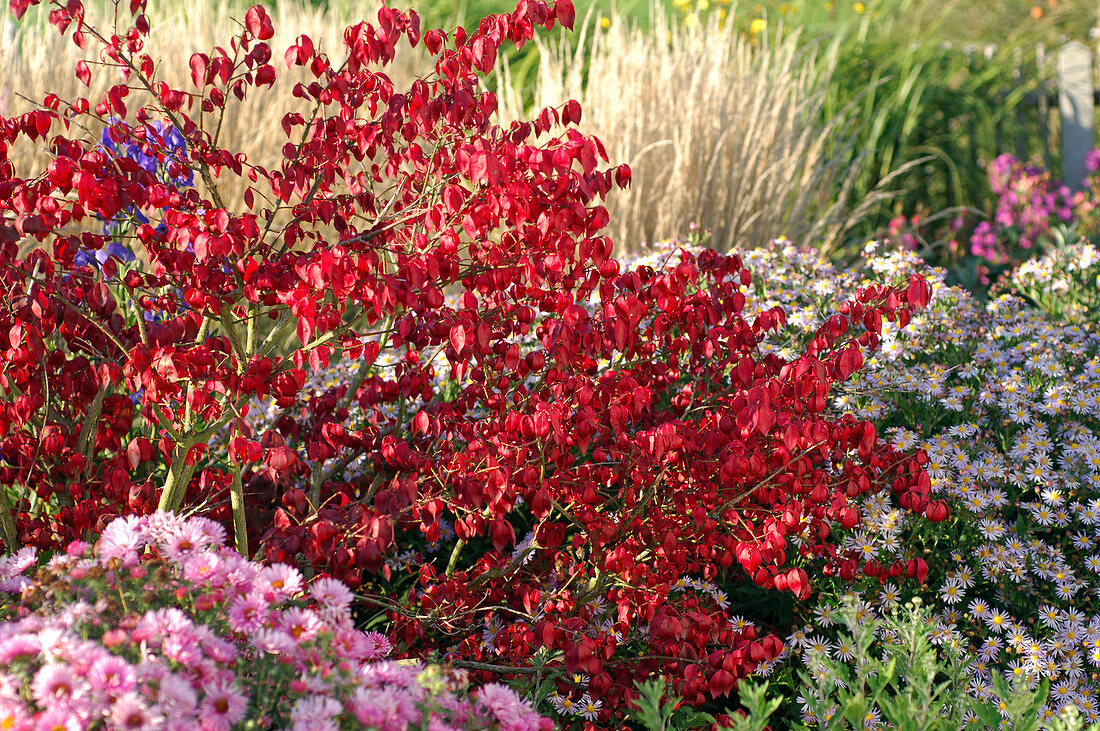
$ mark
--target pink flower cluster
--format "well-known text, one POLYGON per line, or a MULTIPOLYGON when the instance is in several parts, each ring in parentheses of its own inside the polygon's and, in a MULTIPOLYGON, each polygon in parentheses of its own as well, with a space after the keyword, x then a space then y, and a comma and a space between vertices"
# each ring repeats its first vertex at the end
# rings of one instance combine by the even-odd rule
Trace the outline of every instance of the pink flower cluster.
POLYGON ((18 731, 44 729, 180 729, 283 728, 314 731, 363 728, 393 731, 408 729, 499 729, 503 731, 543 731, 553 726, 506 686, 487 685, 468 698, 451 691, 462 684, 462 674, 384 660, 392 646, 380 633, 356 631, 349 608, 354 594, 340 581, 322 577, 308 585, 296 569, 282 564, 263 567, 226 548, 224 528, 210 520, 156 513, 150 516, 119 518, 109 524, 94 547, 78 541, 51 559, 31 578, 24 574, 39 564, 32 548, 0 561, 0 679, 0 728, 18 731))
MULTIPOLYGON (((971 238, 971 253, 995 264, 1002 264, 1028 257, 1025 252, 1048 237, 1052 228, 1060 224, 1068 224, 1087 215, 1096 204, 1082 193, 1074 194, 1066 184, 1053 179, 1049 171, 1021 162, 1011 155, 1005 154, 996 158, 990 166, 989 177, 992 190, 998 197, 998 205, 992 221, 984 221, 977 226, 971 238)), ((1099 161, 1095 155, 1088 159, 1087 164, 1094 165, 1099 161)))

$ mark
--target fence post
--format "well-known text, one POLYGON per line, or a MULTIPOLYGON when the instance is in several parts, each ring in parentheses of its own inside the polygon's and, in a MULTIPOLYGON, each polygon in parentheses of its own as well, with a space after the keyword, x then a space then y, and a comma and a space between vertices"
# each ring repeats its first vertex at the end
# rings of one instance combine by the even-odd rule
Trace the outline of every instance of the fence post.
POLYGON ((1091 51, 1082 43, 1074 41, 1063 46, 1058 53, 1058 73, 1059 107, 1061 119, 1061 142, 1065 181, 1073 191, 1082 190, 1087 175, 1085 160, 1087 153, 1095 147, 1094 126, 1094 94, 1091 51))

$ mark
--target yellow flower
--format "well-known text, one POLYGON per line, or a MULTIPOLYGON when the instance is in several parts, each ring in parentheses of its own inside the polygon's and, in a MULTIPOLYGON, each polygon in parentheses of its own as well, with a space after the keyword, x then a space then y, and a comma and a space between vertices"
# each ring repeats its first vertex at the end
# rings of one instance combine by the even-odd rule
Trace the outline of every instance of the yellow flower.
POLYGON ((764 31, 766 27, 766 21, 761 18, 756 18, 751 22, 750 27, 750 32, 752 35, 756 35, 764 31))
POLYGON ((855 2, 853 6, 856 13, 861 14, 865 12, 866 8, 864 4, 860 2, 855 2))
POLYGON ((605 17, 600 17, 600 26, 605 29, 610 27, 611 22, 609 18, 605 17))

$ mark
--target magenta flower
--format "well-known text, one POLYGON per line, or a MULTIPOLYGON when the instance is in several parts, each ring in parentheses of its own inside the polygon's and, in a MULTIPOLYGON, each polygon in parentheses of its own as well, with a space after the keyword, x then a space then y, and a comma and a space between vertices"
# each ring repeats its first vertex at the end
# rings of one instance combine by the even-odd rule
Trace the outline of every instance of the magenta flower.
POLYGON ((32 682, 31 686, 32 696, 37 703, 43 706, 55 705, 61 707, 70 708, 86 692, 86 686, 76 677, 71 668, 66 665, 56 664, 46 664, 39 669, 32 682))
POLYGON ((204 698, 200 706, 200 714, 204 722, 210 722, 214 725, 225 724, 225 728, 229 728, 233 724, 243 719, 248 707, 248 696, 240 691, 234 684, 224 681, 220 681, 203 687, 204 698))
MULTIPOLYGON (((521 731, 530 711, 515 695, 493 687, 483 691, 475 705, 470 698, 429 690, 420 680, 423 668, 382 660, 393 648, 381 633, 355 631, 350 615, 351 590, 333 579, 320 579, 308 591, 300 572, 284 564, 261 568, 222 544, 225 535, 208 522, 183 520, 168 514, 114 520, 94 546, 77 546, 50 559, 43 578, 52 588, 45 606, 23 607, 21 619, 0 624, 0 730, 109 728, 165 731, 228 730, 247 719, 259 728, 335 731, 358 721, 382 729, 480 729, 495 725, 521 731), (95 595, 119 596, 130 604, 119 614, 95 595), (138 554, 146 545, 152 548, 139 562, 138 554), (254 685, 261 676, 268 680, 263 689, 254 685), (156 606, 179 599, 180 606, 156 606), (162 581, 173 590, 163 593, 162 581)), ((10 580, 35 564, 33 551, 0 561, 0 575, 10 580)))
POLYGON ((165 719, 156 706, 148 706, 137 696, 131 693, 124 695, 115 701, 110 714, 110 720, 115 728, 137 731, 158 731, 162 728, 165 719))
POLYGON ((302 590, 303 580, 299 571, 285 564, 275 564, 264 568, 261 572, 258 583, 261 591, 272 594, 275 600, 282 600, 290 597, 302 590))
POLYGON ((128 516, 111 522, 104 530, 98 541, 97 548, 99 555, 104 559, 117 558, 128 564, 137 562, 137 550, 145 544, 145 538, 141 529, 139 519, 134 516, 128 516))
POLYGON ((335 610, 342 610, 348 607, 354 597, 353 593, 345 584, 331 577, 322 577, 313 582, 309 588, 311 596, 320 604, 327 608, 335 610))
POLYGON ((108 654, 104 654, 91 665, 87 678, 93 692, 109 698, 115 698, 131 692, 136 686, 136 675, 131 665, 120 657, 108 654))
POLYGON ((228 616, 229 626, 235 632, 247 635, 255 632, 267 626, 269 617, 269 605, 259 593, 254 593, 246 596, 237 597, 230 605, 228 616))

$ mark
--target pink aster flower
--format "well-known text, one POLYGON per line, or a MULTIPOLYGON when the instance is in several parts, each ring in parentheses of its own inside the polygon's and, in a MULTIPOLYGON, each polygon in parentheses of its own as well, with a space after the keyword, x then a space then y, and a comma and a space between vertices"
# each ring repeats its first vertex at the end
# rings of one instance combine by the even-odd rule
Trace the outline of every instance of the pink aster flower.
POLYGON ((354 596, 351 590, 342 582, 331 577, 322 577, 313 582, 310 586, 310 594, 322 606, 329 609, 340 610, 349 606, 354 596))
POLYGON ((182 560, 182 572, 185 579, 193 584, 206 585, 220 585, 222 580, 221 559, 212 551, 205 550, 191 553, 182 560))
POLYGON ((145 537, 140 518, 133 516, 128 516, 116 519, 106 526, 97 543, 97 552, 101 560, 105 561, 111 558, 118 558, 128 565, 137 562, 137 552, 145 543, 145 537))
POLYGON ((179 633, 163 635, 161 641, 161 651, 166 658, 190 668, 203 660, 203 654, 194 635, 190 632, 184 631, 179 633))
POLYGON ((204 721, 210 721, 217 725, 224 723, 226 728, 244 718, 248 707, 248 696, 239 690, 235 684, 230 682, 221 681, 216 683, 205 685, 202 689, 204 696, 200 706, 200 715, 204 721))
POLYGON ((44 708, 58 703, 64 703, 79 696, 83 689, 80 682, 71 669, 67 665, 50 663, 42 666, 35 675, 31 685, 32 696, 37 703, 44 708))
POLYGON ((176 635, 189 631, 193 626, 192 620, 177 607, 167 607, 147 612, 136 628, 157 636, 176 635))
POLYGON ((478 692, 476 700, 478 706, 490 712, 499 724, 501 731, 538 731, 540 723, 540 716, 512 690, 506 686, 498 683, 491 683, 482 687, 478 692))
POLYGON ((5 558, 0 566, 4 566, 0 571, 7 571, 13 574, 20 574, 24 572, 35 565, 37 560, 37 550, 33 547, 24 547, 11 556, 5 558))
POLYGON ((374 631, 364 632, 364 659, 371 660, 378 660, 388 656, 393 648, 392 644, 385 636, 378 632, 374 631))
POLYGON ((418 681, 418 676, 422 669, 399 664, 393 661, 384 661, 362 665, 359 670, 359 676, 364 687, 371 688, 381 688, 385 686, 391 686, 415 692, 422 692, 423 690, 418 681))
POLYGON ((20 729, 29 728, 31 723, 31 717, 25 705, 16 698, 12 698, 0 697, 0 728, 7 729, 20 729))
POLYGON ((84 731, 85 726, 78 715, 74 715, 71 711, 61 708, 52 708, 39 715, 35 720, 33 727, 35 731, 84 731))
POLYGON ((156 706, 147 706, 136 694, 129 693, 118 698, 111 709, 110 718, 114 728, 138 731, 158 731, 162 726, 165 719, 156 706))
POLYGON ((141 518, 147 534, 149 542, 157 542, 163 540, 184 521, 174 513, 169 511, 165 512, 158 511, 141 518))
POLYGON ((208 518, 202 517, 194 517, 190 519, 190 523, 198 527, 205 537, 204 543, 210 547, 217 547, 224 546, 226 542, 227 536, 225 527, 221 524, 208 518))
POLYGON ((41 651, 41 643, 35 634, 24 633, 11 636, 0 641, 0 667, 8 667, 16 657, 33 656, 38 655, 41 651))
POLYGON ((301 591, 303 584, 302 576, 299 571, 285 564, 274 564, 263 569, 258 577, 257 588, 266 594, 271 593, 276 600, 286 599, 301 591))
POLYGON ((198 696, 191 684, 181 677, 176 675, 168 675, 160 681, 157 697, 158 704, 165 710, 170 717, 174 718, 185 715, 193 715, 198 704, 198 696))
POLYGON ((293 637, 280 630, 264 628, 256 631, 251 638, 251 642, 254 647, 264 653, 279 655, 288 655, 293 656, 297 651, 297 644, 293 637))
POLYGON ((258 565, 249 561, 231 549, 225 548, 218 551, 218 555, 221 562, 221 568, 225 578, 224 582, 226 586, 231 587, 237 594, 249 594, 252 590, 252 583, 262 570, 258 565))
POLYGON ((183 565, 190 556, 205 549, 209 539, 199 526, 189 521, 167 531, 160 543, 159 547, 162 553, 166 558, 174 563, 183 565))
POLYGON ((359 722, 367 726, 387 731, 407 728, 408 724, 415 722, 419 717, 415 699, 408 693, 396 688, 360 688, 353 695, 348 704, 350 710, 359 722))
POLYGON ((86 677, 94 693, 111 698, 119 697, 134 690, 136 686, 136 675, 131 665, 122 658, 107 654, 94 661, 86 677))
POLYGON ((356 662, 363 662, 367 657, 368 645, 362 633, 356 630, 344 628, 336 628, 330 641, 331 645, 338 656, 356 662))
POLYGON ((316 612, 308 609, 290 608, 279 614, 280 629, 300 643, 304 643, 316 637, 324 627, 316 612))
POLYGON ((238 597, 231 602, 228 613, 228 620, 230 628, 235 632, 243 634, 250 634, 267 626, 269 615, 269 605, 263 596, 257 593, 253 593, 246 596, 238 597))
POLYGON ((203 636, 200 641, 201 646, 205 654, 211 659, 218 663, 225 664, 231 663, 237 659, 239 653, 235 645, 216 635, 211 632, 208 636, 203 636))
POLYGON ((295 729, 302 728, 319 728, 318 724, 328 724, 336 728, 333 719, 343 711, 342 704, 336 699, 322 695, 311 695, 297 700, 291 712, 291 721, 295 729))
POLYGON ((68 556, 73 557, 83 556, 91 546, 88 542, 81 540, 72 540, 66 547, 65 551, 68 556))

